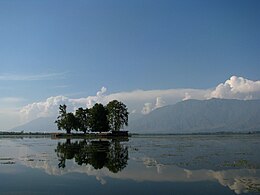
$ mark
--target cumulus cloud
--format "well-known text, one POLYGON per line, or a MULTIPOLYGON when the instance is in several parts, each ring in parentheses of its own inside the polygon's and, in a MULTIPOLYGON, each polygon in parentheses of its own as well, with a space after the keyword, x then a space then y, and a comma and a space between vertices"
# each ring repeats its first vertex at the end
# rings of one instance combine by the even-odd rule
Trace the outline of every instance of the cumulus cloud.
POLYGON ((148 114, 152 111, 156 109, 164 106, 165 105, 165 101, 161 98, 163 97, 157 97, 155 101, 155 102, 154 106, 152 103, 145 103, 143 109, 142 107, 142 111, 140 111, 144 114, 148 114))
POLYGON ((260 81, 254 81, 246 79, 242 77, 232 76, 232 77, 223 83, 219 84, 212 92, 211 91, 210 98, 217 98, 236 99, 241 99, 245 100, 250 99, 256 99, 260 98, 260 81))
POLYGON ((51 97, 47 98, 45 101, 37 102, 24 106, 20 111, 22 119, 25 122, 41 117, 57 116, 58 112, 59 105, 66 104, 67 106, 67 110, 71 112, 75 111, 77 108, 81 107, 85 107, 90 108, 96 103, 101 103, 106 104, 105 98, 106 99, 105 93, 107 89, 103 86, 100 91, 97 92, 96 96, 90 96, 86 98, 71 99, 67 97, 63 96, 59 96, 51 97))
POLYGON ((181 89, 155 90, 138 90, 127 92, 121 92, 117 93, 107 94, 107 89, 103 86, 96 94, 95 96, 90 96, 83 98, 74 99, 63 96, 58 96, 47 98, 45 101, 37 102, 24 106, 20 111, 23 121, 26 122, 40 117, 55 116, 58 114, 58 108, 60 104, 66 104, 69 111, 73 111, 79 107, 85 107, 90 108, 96 103, 101 103, 105 105, 110 101, 116 99, 125 103, 128 108, 130 113, 140 113, 147 114, 153 110, 162 106, 172 104, 182 100, 185 95, 186 90, 193 95, 193 98, 200 99, 205 99, 205 94, 209 94, 209 90, 181 89))
POLYGON ((143 109, 142 107, 142 112, 141 110, 142 114, 147 114, 151 112, 152 110, 152 104, 150 103, 145 103, 143 109))
POLYGON ((97 92, 97 97, 103 97, 103 96, 107 90, 104 86, 103 86, 100 91, 97 92))
POLYGON ((158 97, 156 98, 155 109, 158 108, 163 107, 165 105, 165 101, 161 98, 163 97, 158 97))
POLYGON ((36 102, 31 104, 29 104, 23 107, 20 111, 23 121, 27 122, 28 121, 41 117, 53 116, 54 115, 57 113, 57 110, 60 104, 64 104, 68 105, 70 102, 70 101, 67 97, 61 96, 55 96, 57 97, 52 97, 48 98, 44 101, 40 102, 36 102))
POLYGON ((155 90, 137 90, 126 92, 113 93, 109 94, 107 88, 103 87, 93 96, 91 96, 75 99, 70 98, 63 96, 58 96, 47 98, 46 100, 26 105, 20 111, 23 121, 26 122, 40 117, 51 116, 57 116, 58 112, 58 108, 60 104, 66 104, 69 111, 73 111, 79 107, 92 107, 96 103, 101 103, 105 105, 110 101, 116 99, 125 103, 128 108, 130 113, 138 113, 147 114, 157 108, 167 105, 174 104, 180 101, 190 99, 201 99, 199 100, 214 98, 225 98, 240 99, 244 100, 249 99, 260 99, 260 81, 253 81, 241 77, 233 76, 231 78, 212 89, 177 89, 155 90))
POLYGON ((185 93, 185 97, 182 99, 183 101, 191 99, 191 95, 187 92, 185 93))

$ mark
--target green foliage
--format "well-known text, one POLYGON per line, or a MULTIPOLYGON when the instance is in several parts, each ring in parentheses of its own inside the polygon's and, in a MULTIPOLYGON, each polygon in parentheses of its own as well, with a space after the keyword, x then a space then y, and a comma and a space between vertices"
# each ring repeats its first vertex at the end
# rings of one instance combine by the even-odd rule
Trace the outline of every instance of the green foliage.
POLYGON ((78 110, 77 108, 75 115, 78 125, 78 130, 84 132, 85 134, 88 129, 89 127, 88 116, 87 118, 89 110, 86 108, 87 109, 79 108, 78 110))
POLYGON ((96 103, 89 111, 88 117, 89 125, 90 129, 95 132, 104 132, 109 131, 109 125, 107 117, 107 111, 103 105, 101 104, 96 103))
POLYGON ((66 130, 67 133, 70 134, 71 130, 75 129, 76 130, 78 125, 77 121, 73 113, 67 113, 66 108, 68 107, 65 104, 64 105, 60 105, 59 110, 59 116, 58 116, 56 121, 54 122, 56 123, 59 130, 63 130, 62 129, 66 130))
POLYGON ((66 113, 67 115, 66 110, 67 106, 64 104, 65 105, 60 105, 59 108, 59 116, 58 116, 56 121, 54 122, 56 123, 59 130, 64 129, 65 129, 65 123, 66 113))
POLYGON ((114 131, 118 131, 126 125, 127 127, 128 123, 128 113, 126 105, 121 102, 117 101, 118 100, 114 100, 110 102, 109 102, 106 107, 108 112, 108 119, 110 128, 114 131))
POLYGON ((128 113, 126 105, 116 100, 112 100, 114 101, 109 102, 107 106, 105 107, 101 104, 96 103, 93 107, 89 109, 79 108, 76 110, 75 115, 72 113, 67 113, 67 107, 65 104, 59 106, 59 114, 55 122, 59 130, 66 130, 67 133, 70 134, 72 130, 81 131, 86 133, 89 129, 94 132, 106 132, 110 130, 118 131, 125 126, 123 125, 128 125, 128 113))

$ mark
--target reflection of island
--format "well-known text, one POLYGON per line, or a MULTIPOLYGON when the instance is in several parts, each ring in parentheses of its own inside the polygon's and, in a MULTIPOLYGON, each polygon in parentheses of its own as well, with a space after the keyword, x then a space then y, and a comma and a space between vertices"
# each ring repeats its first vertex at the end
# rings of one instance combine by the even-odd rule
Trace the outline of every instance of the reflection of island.
POLYGON ((100 140, 96 141, 92 141, 86 140, 72 142, 68 138, 65 143, 58 143, 57 147, 55 151, 56 152, 60 162, 58 163, 59 168, 65 168, 67 159, 74 159, 78 165, 84 165, 90 164, 96 169, 101 169, 104 167, 108 168, 110 172, 116 173, 122 170, 126 167, 128 159, 128 148, 120 144, 119 140, 105 141, 100 140))

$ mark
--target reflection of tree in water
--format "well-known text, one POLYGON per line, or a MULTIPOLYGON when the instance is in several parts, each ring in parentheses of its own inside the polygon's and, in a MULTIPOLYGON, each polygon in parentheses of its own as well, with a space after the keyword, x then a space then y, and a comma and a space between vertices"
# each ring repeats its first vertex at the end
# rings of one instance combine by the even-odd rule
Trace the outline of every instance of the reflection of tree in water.
POLYGON ((68 139, 65 143, 58 143, 57 147, 55 151, 56 152, 60 162, 58 163, 59 168, 65 168, 66 164, 66 159, 75 159, 75 162, 79 165, 90 164, 96 169, 100 169, 106 167, 112 172, 116 173, 122 170, 127 166, 128 156, 128 148, 120 143, 118 140, 112 140, 111 142, 107 141, 93 141, 85 140, 72 142, 68 139))
POLYGON ((110 149, 108 155, 108 162, 106 166, 111 172, 116 173, 123 170, 126 167, 128 158, 128 148, 126 147, 122 147, 122 146, 119 141, 115 142, 115 141, 111 143, 110 149))
POLYGON ((76 152, 77 153, 79 151, 79 147, 77 143, 78 142, 72 143, 71 142, 69 138, 68 140, 67 138, 66 143, 60 144, 62 143, 58 143, 57 148, 55 151, 55 153, 56 151, 59 158, 59 162, 60 161, 58 165, 60 169, 61 168, 65 168, 66 159, 73 159, 76 152))

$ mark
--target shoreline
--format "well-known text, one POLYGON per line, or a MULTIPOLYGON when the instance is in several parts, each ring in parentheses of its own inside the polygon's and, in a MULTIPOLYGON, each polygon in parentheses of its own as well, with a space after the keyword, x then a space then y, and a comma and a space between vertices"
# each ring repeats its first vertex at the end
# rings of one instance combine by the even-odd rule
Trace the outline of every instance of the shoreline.
POLYGON ((69 138, 78 139, 82 139, 87 138, 85 139, 92 138, 112 138, 110 139, 119 138, 123 138, 135 136, 183 136, 210 135, 217 135, 215 136, 224 135, 222 136, 229 135, 251 135, 260 134, 260 131, 239 132, 217 132, 209 133, 205 132, 199 133, 128 133, 128 131, 119 131, 124 133, 122 133, 114 134, 106 132, 96 133, 85 133, 87 134, 79 133, 73 133, 69 134, 60 132, 53 132, 49 133, 43 132, 12 132, 0 131, 0 138, 23 138, 23 137, 27 138, 47 137, 45 138, 60 139, 69 138))

